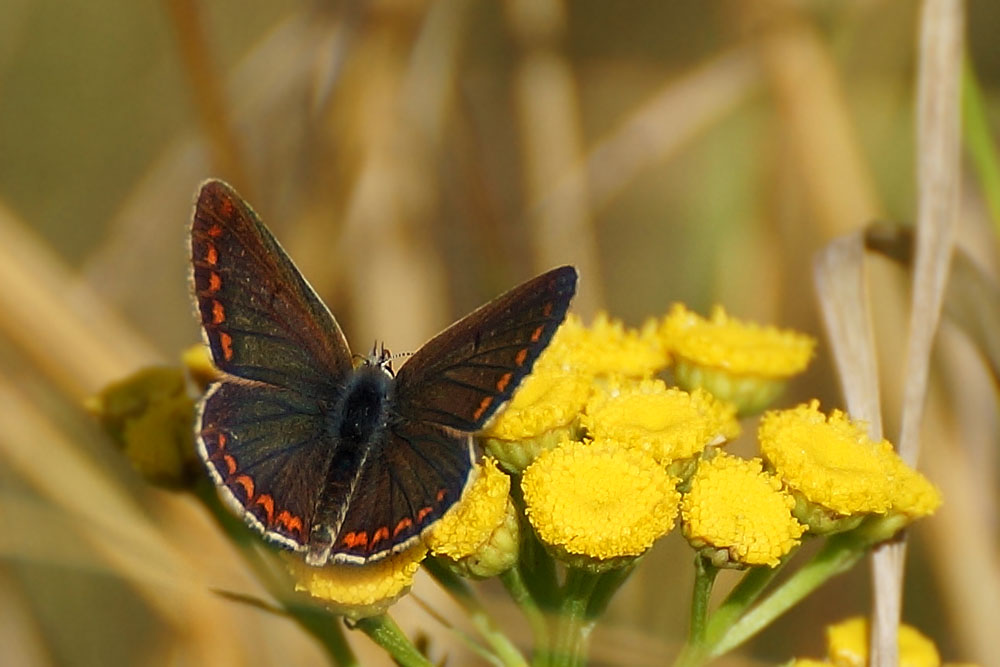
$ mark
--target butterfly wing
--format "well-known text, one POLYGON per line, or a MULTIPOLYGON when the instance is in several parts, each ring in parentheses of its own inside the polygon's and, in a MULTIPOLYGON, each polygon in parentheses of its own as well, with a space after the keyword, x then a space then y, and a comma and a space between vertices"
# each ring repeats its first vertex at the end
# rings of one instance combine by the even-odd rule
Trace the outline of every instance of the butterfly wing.
POLYGON ((525 378, 563 320, 576 289, 577 273, 574 267, 564 266, 545 273, 511 290, 453 324, 420 348, 401 368, 396 379, 396 411, 409 420, 437 424, 466 433, 478 431, 511 396, 519 384, 525 378))
POLYGON ((328 441, 323 414, 317 402, 299 393, 268 385, 221 382, 211 387, 200 405, 197 440, 198 450, 228 504, 268 538, 290 548, 301 550, 307 543, 319 498, 335 451, 328 441))
POLYGON ((422 531, 441 517, 462 495, 473 464, 472 435, 455 433, 431 424, 407 421, 384 433, 385 440, 374 447, 371 456, 364 465, 331 551, 333 561, 360 563, 372 561, 407 548, 417 541, 422 531))
POLYGON ((331 314, 248 204, 227 184, 213 179, 202 186, 197 200, 191 234, 191 251, 196 299, 204 332, 216 366, 228 374, 319 395, 333 382, 346 376, 352 368, 350 351, 343 333, 331 314))

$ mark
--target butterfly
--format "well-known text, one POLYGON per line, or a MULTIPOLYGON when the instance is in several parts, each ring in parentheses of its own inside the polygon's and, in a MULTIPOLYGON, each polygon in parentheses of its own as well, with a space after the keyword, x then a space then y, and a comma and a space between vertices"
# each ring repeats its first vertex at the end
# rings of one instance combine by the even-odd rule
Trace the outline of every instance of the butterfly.
POLYGON ((213 179, 201 185, 190 235, 195 299, 204 337, 223 379, 210 386, 199 403, 195 428, 198 452, 228 505, 268 540, 302 553, 310 565, 371 562, 410 547, 458 500, 471 480, 477 455, 472 437, 507 403, 564 319, 576 287, 577 271, 571 266, 559 267, 524 283, 465 316, 428 341, 394 373, 386 350, 377 348, 357 365, 338 323, 252 208, 228 184, 213 179))

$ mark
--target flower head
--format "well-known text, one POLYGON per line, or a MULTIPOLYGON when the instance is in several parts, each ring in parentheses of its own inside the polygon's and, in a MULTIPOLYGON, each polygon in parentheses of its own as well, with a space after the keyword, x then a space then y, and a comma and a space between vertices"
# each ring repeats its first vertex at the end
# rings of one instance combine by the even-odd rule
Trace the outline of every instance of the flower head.
POLYGON ((556 448, 542 453, 523 475, 522 486, 528 519, 541 540, 566 562, 597 569, 620 566, 645 552, 657 538, 669 531, 673 525, 680 497, 675 488, 678 480, 670 475, 646 453, 609 440, 590 442, 568 441, 556 448))
POLYGON ((548 348, 538 361, 543 364, 552 364, 561 368, 577 370, 596 376, 612 374, 633 377, 647 377, 666 366, 668 359, 662 346, 652 332, 643 332, 627 327, 619 320, 610 318, 606 313, 600 312, 589 327, 584 326, 578 316, 569 314, 548 348))
POLYGON ((741 565, 777 565, 782 557, 798 544, 805 527, 792 517, 791 510, 795 504, 791 496, 782 490, 780 480, 763 471, 760 459, 747 460, 720 452, 709 460, 701 460, 681 503, 682 524, 685 537, 697 548, 709 548, 713 562, 718 566, 734 563, 741 565))
POLYGON ((718 397, 736 404, 740 414, 755 414, 770 404, 783 388, 785 380, 805 369, 813 353, 815 340, 802 334, 743 322, 727 315, 721 307, 716 307, 708 321, 676 303, 661 324, 659 333, 664 345, 676 357, 674 373, 679 385, 684 388, 703 387, 718 397))
POLYGON ((381 614, 407 592, 412 585, 414 576, 427 551, 426 545, 419 544, 405 551, 365 565, 343 564, 331 564, 321 567, 308 566, 301 557, 294 554, 287 554, 285 562, 295 582, 295 589, 306 593, 328 606, 336 613, 355 619, 381 614))
POLYGON ((176 488, 191 485, 199 472, 200 468, 194 446, 194 400, 188 395, 183 370, 173 367, 149 367, 108 386, 87 401, 87 408, 99 419, 102 426, 120 448, 138 473, 151 483, 176 488))
POLYGON ((697 456, 707 446, 721 443, 737 436, 740 428, 735 416, 735 411, 730 405, 717 400, 707 392, 697 389, 690 393, 674 388, 669 388, 660 380, 614 381, 595 393, 589 402, 581 421, 590 436, 595 439, 610 439, 647 452, 663 466, 697 456))
MULTIPOLYGON (((874 442, 869 438, 863 424, 852 421, 843 413, 835 409, 828 417, 820 412, 818 400, 789 410, 769 412, 762 418, 758 434, 762 453, 785 483, 805 500, 840 516, 895 513, 913 519, 933 513, 940 503, 940 493, 924 477, 904 464, 888 441, 874 442)), ((815 528, 815 521, 800 517, 807 521, 815 528)))
MULTIPOLYGON (((869 637, 868 620, 863 617, 854 617, 827 627, 827 645, 828 657, 834 665, 856 666, 861 667, 868 664, 869 650, 868 641, 869 637)), ((933 642, 910 625, 902 624, 899 629, 898 641, 899 649, 899 663, 901 667, 936 667, 941 664, 940 656, 933 642)))
POLYGON ((510 478, 498 468, 494 459, 487 459, 480 467, 479 474, 461 500, 442 517, 430 530, 425 542, 434 555, 443 556, 460 565, 459 569, 466 574, 479 577, 493 576, 507 570, 516 561, 519 543, 515 510, 509 496, 510 478))

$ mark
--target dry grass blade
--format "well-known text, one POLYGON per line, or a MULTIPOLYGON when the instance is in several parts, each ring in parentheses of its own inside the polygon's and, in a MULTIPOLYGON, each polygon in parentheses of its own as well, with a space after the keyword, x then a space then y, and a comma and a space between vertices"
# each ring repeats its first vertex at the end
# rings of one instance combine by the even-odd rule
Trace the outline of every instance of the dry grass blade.
MULTIPOLYGON (((918 188, 917 241, 899 446, 899 454, 909 465, 916 465, 920 446, 919 431, 923 414, 932 345, 940 316, 941 306, 953 248, 959 203, 959 151, 961 131, 961 81, 964 23, 962 0, 927 0, 922 8, 917 105, 917 181, 918 188)), ((871 641, 872 665, 882 667, 898 664, 898 636, 902 591, 902 576, 905 557, 905 541, 881 546, 873 555, 875 605, 871 641)))
POLYGON ((833 241, 816 256, 814 263, 814 278, 818 300, 849 413, 869 423, 869 436, 875 440, 882 439, 882 427, 877 363, 873 327, 869 310, 870 299, 864 265, 865 247, 863 234, 859 232, 833 241))
POLYGON ((961 0, 927 0, 923 10, 917 107, 917 167, 918 193, 916 250, 907 361, 906 382, 899 447, 901 456, 911 465, 916 465, 919 448, 919 429, 930 361, 930 350, 937 327, 954 244, 959 205, 960 166, 959 155, 961 127, 960 122, 963 15, 961 0))

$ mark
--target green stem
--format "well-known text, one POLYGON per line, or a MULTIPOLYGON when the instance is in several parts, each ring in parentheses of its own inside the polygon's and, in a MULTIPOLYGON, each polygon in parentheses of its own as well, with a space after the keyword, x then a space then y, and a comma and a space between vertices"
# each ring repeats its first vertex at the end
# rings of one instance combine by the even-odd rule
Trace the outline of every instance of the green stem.
POLYGON ((699 554, 695 559, 696 576, 693 588, 691 612, 691 623, 689 631, 688 643, 695 646, 700 646, 705 642, 709 602, 711 593, 719 568, 715 566, 706 558, 699 554))
POLYGON ((754 567, 745 572, 743 577, 711 616, 706 627, 705 642, 709 644, 716 642, 744 613, 757 599, 762 592, 780 571, 782 566, 788 560, 784 560, 781 565, 774 568, 763 566, 754 567))
POLYGON ((546 610, 555 610, 560 599, 557 570, 555 562, 544 546, 538 539, 531 524, 526 518, 526 510, 519 483, 511 483, 511 497, 519 513, 521 542, 519 564, 522 581, 537 605, 546 610))
POLYGON ((711 643, 708 657, 716 657, 733 649, 752 637, 832 577, 848 570, 862 558, 872 543, 865 535, 855 532, 832 536, 812 560, 794 574, 759 604, 741 617, 727 629, 721 626, 728 618, 711 618, 708 633, 711 643))
POLYGON ((998 234, 1000 234, 1000 160, 997 155, 996 144, 990 128, 987 110, 977 78, 970 60, 966 55, 962 83, 963 139, 981 187, 989 211, 998 234))
POLYGON ((682 651, 675 661, 675 667, 692 667, 704 663, 707 650, 706 644, 708 611, 711 592, 719 570, 709 559, 698 553, 695 557, 695 578, 692 591, 691 615, 688 639, 682 651))
POLYGON ((635 558, 625 566, 613 569, 601 574, 592 594, 586 613, 588 620, 594 621, 603 614, 614 595, 625 582, 634 570, 641 558, 635 558))
POLYGON ((473 626, 493 650, 502 663, 510 667, 527 667, 527 662, 519 650, 497 626, 467 583, 436 558, 429 558, 424 561, 424 566, 432 577, 465 609, 473 626))
POLYGON ((395 662, 403 667, 434 667, 432 663, 416 649, 394 621, 385 613, 380 615, 362 619, 356 622, 356 626, 391 656, 395 662))
POLYGON ((513 600, 525 616, 531 628, 534 642, 534 654, 539 655, 548 655, 550 648, 549 628, 545 616, 527 587, 521 572, 519 564, 515 564, 511 569, 500 575, 500 579, 513 600))
POLYGON ((559 614, 554 646, 551 657, 552 663, 555 667, 575 667, 584 663, 587 652, 587 641, 593 625, 587 622, 587 611, 591 597, 599 579, 599 575, 580 568, 568 567, 563 592, 563 598, 559 614))

